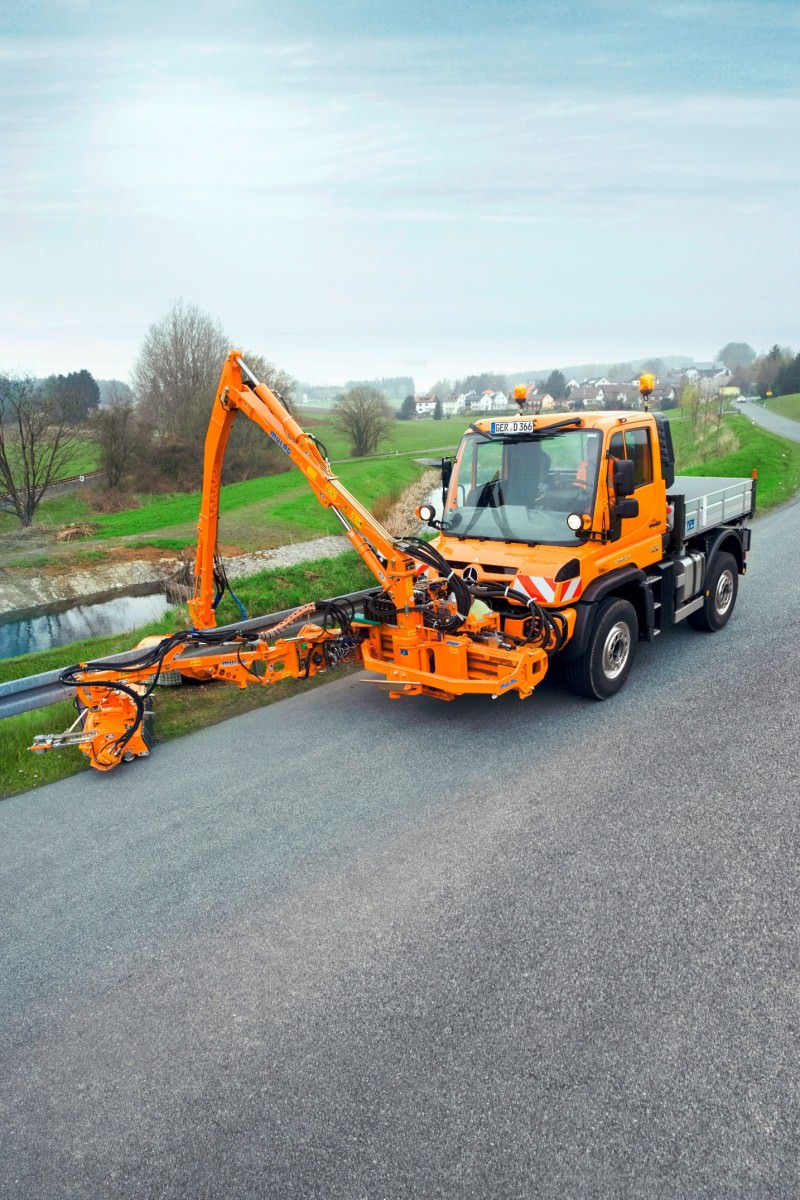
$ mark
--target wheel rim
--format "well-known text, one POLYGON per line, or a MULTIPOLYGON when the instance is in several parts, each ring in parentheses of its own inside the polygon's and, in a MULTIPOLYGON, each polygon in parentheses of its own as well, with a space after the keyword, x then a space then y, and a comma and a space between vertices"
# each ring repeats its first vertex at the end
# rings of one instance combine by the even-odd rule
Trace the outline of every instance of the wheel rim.
POLYGON ((715 593, 715 603, 717 611, 720 615, 726 614, 730 608, 733 601, 734 586, 732 573, 728 570, 724 570, 720 576, 717 582, 715 593))
POLYGON ((631 636, 629 627, 625 622, 619 621, 613 625, 609 632, 603 647, 603 672, 607 679, 615 679, 622 673, 628 661, 631 644, 631 636))

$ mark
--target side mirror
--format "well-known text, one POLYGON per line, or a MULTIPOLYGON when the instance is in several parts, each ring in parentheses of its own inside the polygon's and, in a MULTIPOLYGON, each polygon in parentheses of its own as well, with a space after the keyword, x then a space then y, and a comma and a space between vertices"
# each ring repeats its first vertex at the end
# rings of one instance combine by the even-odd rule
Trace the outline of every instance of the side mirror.
POLYGON ((613 459, 612 477, 615 496, 619 500, 632 495, 635 489, 635 469, 633 461, 629 459, 613 459))
POLYGON ((452 459, 446 458, 442 458, 441 463, 441 478, 443 501, 446 499, 446 494, 448 490, 452 475, 453 467, 453 463, 452 459))
POLYGON ((627 498, 619 501, 613 506, 612 512, 614 517, 619 518, 624 518, 637 517, 639 514, 639 504, 638 499, 632 498, 627 498))

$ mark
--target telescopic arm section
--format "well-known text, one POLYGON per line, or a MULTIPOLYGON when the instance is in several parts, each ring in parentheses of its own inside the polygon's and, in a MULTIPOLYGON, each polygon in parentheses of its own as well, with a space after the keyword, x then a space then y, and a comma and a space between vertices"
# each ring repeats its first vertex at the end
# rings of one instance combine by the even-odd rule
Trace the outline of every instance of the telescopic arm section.
POLYGON ((285 679, 306 679, 347 662, 358 661, 358 639, 352 625, 354 609, 348 600, 306 604, 276 623, 265 623, 251 632, 232 626, 222 629, 186 630, 164 638, 146 638, 124 661, 97 660, 67 669, 60 677, 60 683, 75 689, 78 715, 72 727, 62 733, 38 735, 30 748, 37 753, 67 746, 77 746, 95 768, 104 772, 129 759, 148 756, 153 742, 153 688, 173 674, 198 681, 223 680, 243 688, 252 684, 269 685, 285 679))
POLYGON ((195 628, 204 629, 214 627, 215 560, 217 553, 220 490, 224 455, 233 421, 239 411, 259 426, 304 475, 319 503, 335 512, 350 542, 398 607, 405 608, 413 594, 414 562, 377 520, 354 498, 335 475, 319 442, 303 430, 276 393, 255 378, 237 350, 227 356, 215 399, 205 444, 203 488, 195 565, 195 588, 189 606, 195 628))

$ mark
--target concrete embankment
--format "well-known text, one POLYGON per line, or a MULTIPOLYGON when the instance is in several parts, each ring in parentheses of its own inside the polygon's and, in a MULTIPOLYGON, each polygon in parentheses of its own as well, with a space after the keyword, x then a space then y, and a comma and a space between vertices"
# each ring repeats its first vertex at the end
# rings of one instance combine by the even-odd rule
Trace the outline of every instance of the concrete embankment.
MULTIPOLYGON (((180 559, 170 556, 152 560, 134 560, 122 562, 96 563, 89 568, 56 573, 0 571, 0 613, 5 618, 20 618, 73 605, 98 603, 118 596, 159 591, 180 566, 180 559)), ((230 580, 245 578, 264 570, 289 566, 306 561, 337 556, 350 548, 349 542, 341 536, 328 536, 276 549, 222 559, 230 580)))
MULTIPOLYGON (((40 570, 0 569, 0 617, 7 619, 23 618, 78 605, 98 603, 123 595, 144 594, 160 590, 185 562, 175 555, 99 562, 80 568, 40 570)), ((339 535, 330 535, 273 549, 222 558, 230 580, 242 579, 262 571, 295 565, 303 562, 335 557, 351 549, 350 541, 339 535)), ((428 471, 408 488, 383 520, 387 531, 394 536, 419 531, 415 511, 417 504, 430 497, 439 476, 437 471, 428 471)))

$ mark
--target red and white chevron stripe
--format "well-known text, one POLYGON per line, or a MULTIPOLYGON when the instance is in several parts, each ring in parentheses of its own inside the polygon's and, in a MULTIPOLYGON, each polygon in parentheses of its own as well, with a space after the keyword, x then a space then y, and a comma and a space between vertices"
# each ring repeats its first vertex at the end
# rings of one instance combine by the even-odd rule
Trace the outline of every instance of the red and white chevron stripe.
POLYGON ((509 588, 509 592, 515 592, 523 598, 532 599, 538 603, 553 604, 567 603, 576 599, 580 596, 583 586, 582 579, 578 577, 562 582, 558 582, 554 579, 540 576, 517 576, 509 588))

